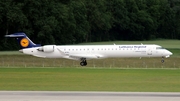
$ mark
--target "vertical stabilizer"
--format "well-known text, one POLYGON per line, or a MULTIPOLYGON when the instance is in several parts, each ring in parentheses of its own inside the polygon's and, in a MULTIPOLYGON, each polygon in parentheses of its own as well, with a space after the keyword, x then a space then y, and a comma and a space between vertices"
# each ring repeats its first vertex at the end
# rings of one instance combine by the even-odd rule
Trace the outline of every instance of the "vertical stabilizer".
POLYGON ((12 34, 8 35, 5 35, 5 37, 8 37, 17 38, 18 42, 23 50, 24 47, 25 48, 29 48, 42 46, 40 44, 36 44, 31 41, 26 35, 25 33, 21 32, 12 34))

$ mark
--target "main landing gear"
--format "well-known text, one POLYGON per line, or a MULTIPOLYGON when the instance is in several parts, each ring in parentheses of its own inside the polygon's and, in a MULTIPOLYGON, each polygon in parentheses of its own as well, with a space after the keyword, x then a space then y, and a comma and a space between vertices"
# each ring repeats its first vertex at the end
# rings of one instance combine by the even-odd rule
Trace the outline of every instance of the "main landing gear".
POLYGON ((82 58, 80 64, 82 66, 86 66, 87 64, 86 59, 84 58, 82 58))
POLYGON ((163 56, 161 62, 162 63, 166 62, 165 61, 163 56))

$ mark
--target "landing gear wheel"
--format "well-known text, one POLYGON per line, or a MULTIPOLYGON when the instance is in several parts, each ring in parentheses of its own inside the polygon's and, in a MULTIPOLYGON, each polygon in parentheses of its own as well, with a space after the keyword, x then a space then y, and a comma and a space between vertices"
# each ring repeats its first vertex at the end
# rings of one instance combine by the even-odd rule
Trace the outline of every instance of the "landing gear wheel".
POLYGON ((84 66, 84 62, 80 62, 80 65, 83 66, 84 66))
POLYGON ((82 59, 82 62, 80 62, 81 67, 82 66, 86 66, 87 64, 86 59, 82 59))
POLYGON ((164 60, 161 60, 162 63, 164 63, 164 60))
POLYGON ((80 62, 81 67, 82 66, 86 66, 87 64, 87 62, 80 62))
POLYGON ((88 65, 87 64, 87 62, 84 62, 84 66, 88 65))

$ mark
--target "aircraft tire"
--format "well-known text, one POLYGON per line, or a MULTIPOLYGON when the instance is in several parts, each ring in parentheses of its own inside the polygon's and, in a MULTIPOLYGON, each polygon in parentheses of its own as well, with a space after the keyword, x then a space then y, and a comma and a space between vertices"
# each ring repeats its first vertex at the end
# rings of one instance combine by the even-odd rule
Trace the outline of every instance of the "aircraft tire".
POLYGON ((85 65, 84 62, 80 62, 80 65, 83 66, 85 65))
POLYGON ((84 66, 88 65, 87 64, 87 62, 84 62, 84 66))
POLYGON ((82 66, 86 66, 87 64, 87 62, 80 62, 81 67, 82 66))

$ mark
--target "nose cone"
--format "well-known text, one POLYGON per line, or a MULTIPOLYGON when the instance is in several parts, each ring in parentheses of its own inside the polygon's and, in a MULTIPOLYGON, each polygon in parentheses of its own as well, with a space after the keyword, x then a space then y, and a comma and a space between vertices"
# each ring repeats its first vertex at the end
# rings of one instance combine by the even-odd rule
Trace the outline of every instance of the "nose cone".
POLYGON ((165 55, 166 58, 171 57, 169 56, 173 54, 173 53, 167 50, 165 52, 166 57, 165 55))
POLYGON ((167 53, 168 55, 172 55, 173 53, 169 51, 167 53))

